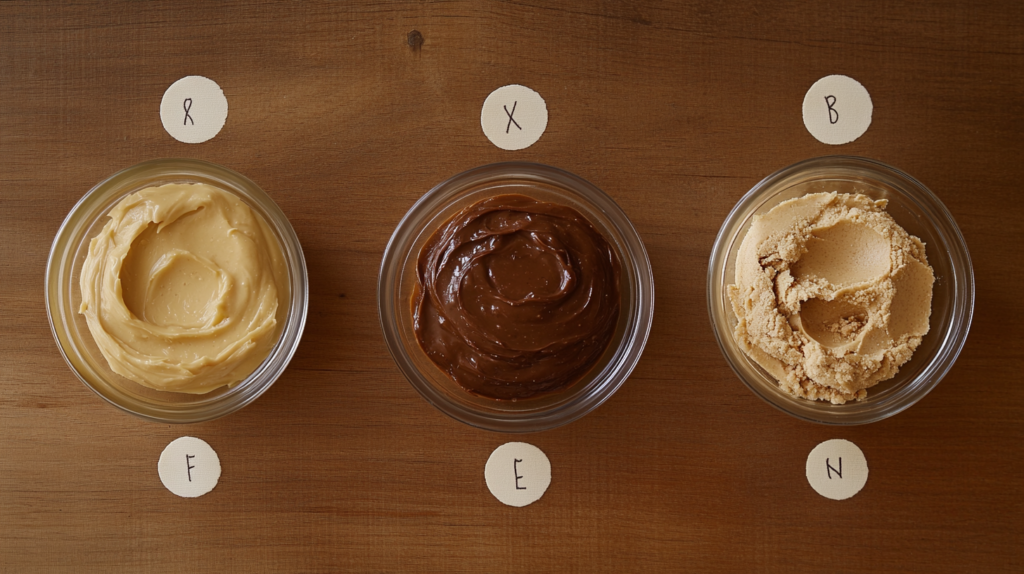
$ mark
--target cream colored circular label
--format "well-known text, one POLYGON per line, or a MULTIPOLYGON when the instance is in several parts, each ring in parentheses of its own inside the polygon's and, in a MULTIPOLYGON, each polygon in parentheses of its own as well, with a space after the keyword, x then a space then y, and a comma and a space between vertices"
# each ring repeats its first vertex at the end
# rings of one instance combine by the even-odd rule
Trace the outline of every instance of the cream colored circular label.
POLYGON ((839 145, 851 142, 863 135, 871 124, 873 109, 871 98, 867 91, 858 81, 843 75, 829 75, 815 82, 806 93, 803 103, 803 120, 808 131, 821 142, 832 145, 839 145))
POLYGON ((192 498, 201 496, 211 491, 216 485, 221 474, 220 460, 215 451, 203 440, 192 437, 182 437, 173 441, 163 450, 158 463, 158 472, 162 483, 172 493, 181 497, 192 498))
POLYGON ((508 85, 494 90, 486 99, 481 110, 481 126, 485 134, 494 145, 505 150, 520 150, 533 145, 545 131, 548 120, 548 115, 545 100, 535 91, 522 85, 508 85))
POLYGON ((551 477, 551 467, 548 458, 539 448, 528 443, 511 442, 500 446, 492 452, 485 466, 485 480, 490 491, 497 499, 508 506, 523 507, 539 500, 550 485, 551 477))
POLYGON ((832 439, 817 445, 808 456, 806 464, 806 474, 808 482, 817 493, 832 500, 845 500, 855 495, 865 486, 868 476, 868 468, 865 456, 859 447, 853 443, 842 439, 832 439))
POLYGON ((187 76, 173 83, 165 92, 161 102, 160 111, 161 120, 166 131, 178 141, 194 144, 208 141, 218 134, 225 124, 228 113, 228 105, 226 97, 218 84, 212 80, 201 76, 187 76))

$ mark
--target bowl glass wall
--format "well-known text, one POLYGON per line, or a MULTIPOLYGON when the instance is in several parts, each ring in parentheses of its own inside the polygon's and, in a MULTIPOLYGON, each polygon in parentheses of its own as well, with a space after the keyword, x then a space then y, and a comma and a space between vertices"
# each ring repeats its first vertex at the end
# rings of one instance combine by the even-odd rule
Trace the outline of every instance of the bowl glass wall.
POLYGON ((398 225, 386 249, 379 276, 378 301, 381 324, 389 350, 400 369, 417 391, 429 402, 449 416, 476 427, 502 432, 532 432, 557 427, 582 417, 608 399, 627 379, 640 357, 650 329, 653 312, 653 281, 649 261, 642 242, 626 216, 610 197, 588 182, 570 173, 544 165, 525 163, 503 163, 479 167, 455 176, 432 189, 413 206, 398 225), (608 349, 597 364, 580 380, 566 389, 527 399, 502 401, 476 396, 463 389, 429 359, 417 341, 412 322, 412 297, 418 280, 416 266, 421 250, 433 233, 460 210, 486 198, 505 194, 521 194, 543 201, 569 206, 581 213, 598 229, 617 253, 621 266, 620 286, 621 302, 619 321, 608 349))
POLYGON ((830 156, 803 161, 772 174, 753 187, 736 205, 723 224, 712 249, 707 286, 709 313, 718 343, 731 368, 754 393, 775 407, 795 417, 814 422, 841 425, 864 424, 887 418, 913 405, 937 385, 953 365, 965 342, 973 313, 974 281, 970 257, 964 240, 952 216, 938 198, 914 178, 886 164, 865 158, 830 156), (909 233, 925 242, 928 261, 935 273, 929 331, 909 362, 903 365, 895 377, 870 388, 866 399, 839 405, 795 397, 781 390, 775 378, 743 352, 734 335, 737 323, 726 288, 735 282, 736 253, 755 216, 765 214, 781 202, 808 194, 833 191, 841 193, 857 193, 888 201, 886 212, 909 233))
POLYGON ((203 161, 187 159, 161 159, 142 163, 112 175, 89 191, 71 211, 58 231, 50 253, 46 275, 46 306, 52 330, 62 354, 77 377, 105 400, 125 411, 148 420, 172 423, 191 423, 215 419, 244 407, 265 392, 283 372, 298 346, 306 318, 308 294, 306 267, 300 244, 288 220, 269 196, 253 182, 230 169, 203 161), (241 383, 199 395, 159 391, 142 386, 113 372, 94 341, 84 317, 78 311, 81 304, 80 273, 92 239, 109 220, 105 215, 124 197, 144 188, 169 183, 207 183, 237 195, 267 222, 283 251, 289 274, 289 296, 279 304, 287 306, 285 322, 278 341, 262 364, 241 383))

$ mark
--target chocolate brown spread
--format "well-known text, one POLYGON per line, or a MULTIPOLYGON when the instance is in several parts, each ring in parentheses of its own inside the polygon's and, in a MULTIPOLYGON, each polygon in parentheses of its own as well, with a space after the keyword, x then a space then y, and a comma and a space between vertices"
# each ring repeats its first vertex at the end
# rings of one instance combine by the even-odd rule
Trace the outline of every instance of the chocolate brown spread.
POLYGON ((412 299, 414 328, 420 346, 435 364, 466 390, 480 396, 503 400, 521 399, 566 388, 581 379, 601 357, 615 332, 620 306, 619 280, 620 264, 612 247, 584 216, 573 209, 519 195, 502 195, 483 200, 459 212, 436 231, 421 251, 418 261, 418 285, 412 299))

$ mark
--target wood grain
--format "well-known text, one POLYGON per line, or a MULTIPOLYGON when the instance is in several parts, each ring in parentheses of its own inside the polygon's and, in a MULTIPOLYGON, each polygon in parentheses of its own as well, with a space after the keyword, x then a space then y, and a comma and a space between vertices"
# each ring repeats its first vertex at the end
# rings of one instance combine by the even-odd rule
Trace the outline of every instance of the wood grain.
POLYGON ((819 572, 1024 572, 1024 309, 1019 288, 1024 281, 1024 5, 1017 2, 532 2, 156 3, 0 3, 0 572, 819 572), (482 472, 487 455, 510 437, 469 428, 442 415, 418 396, 391 361, 380 333, 374 296, 379 258, 396 223, 421 194, 452 174, 477 165, 511 159, 543 162, 575 172, 608 192, 629 215, 646 243, 657 281, 656 317, 647 350, 630 381, 606 404, 575 424, 524 438, 546 451, 553 464, 553 484, 541 501, 522 510, 502 506, 485 490, 482 472), (762 177, 797 160, 834 153, 868 156, 898 166, 926 183, 952 211, 971 249, 977 285, 974 325, 961 358, 940 386, 912 409, 883 422, 853 429, 800 423, 762 403, 735 378, 715 344, 706 310, 705 277, 713 237, 733 204, 762 177), (185 427, 147 423, 115 410, 79 383, 64 362, 49 331, 43 297, 44 264, 57 227, 80 196, 107 175, 143 160, 171 156, 203 158, 236 169, 261 185, 287 213, 301 240, 309 266, 310 314, 303 342, 287 373, 258 402, 222 420, 185 427), (852 144, 831 148, 812 139, 799 119, 803 94, 816 79, 836 72, 854 77, 869 89, 875 106, 872 128, 852 144), (160 125, 158 106, 165 88, 184 75, 206 75, 221 84, 231 105, 226 128, 207 144, 185 145, 170 138, 160 125), (479 130, 479 108, 490 90, 509 83, 527 84, 546 98, 551 122, 541 141, 520 153, 497 150, 479 130), (176 498, 162 487, 155 472, 158 454, 171 439, 188 434, 206 439, 219 453, 225 470, 216 491, 195 501, 176 498), (831 437, 855 441, 869 458, 871 480, 856 498, 837 504, 813 493, 802 472, 812 446, 831 437))

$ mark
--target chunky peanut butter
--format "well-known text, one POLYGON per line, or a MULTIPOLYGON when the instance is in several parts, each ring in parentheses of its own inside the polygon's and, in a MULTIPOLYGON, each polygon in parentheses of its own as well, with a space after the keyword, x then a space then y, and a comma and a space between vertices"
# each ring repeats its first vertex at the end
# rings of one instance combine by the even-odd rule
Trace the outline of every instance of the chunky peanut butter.
POLYGON ((99 348, 113 372, 154 390, 199 394, 242 381, 262 363, 278 339, 289 294, 288 274, 281 247, 263 219, 234 194, 206 184, 170 184, 147 188, 122 199, 109 214, 110 220, 91 242, 80 278, 82 301, 80 309, 99 348))
POLYGON ((494 196, 465 208, 440 227, 423 248, 418 260, 418 287, 413 298, 414 327, 419 344, 432 361, 464 389, 479 396, 502 400, 524 399, 564 389, 581 379, 602 357, 615 332, 620 309, 619 260, 611 246, 583 215, 571 208, 518 195, 494 196))
POLYGON ((783 202, 762 216, 756 216, 737 253, 735 284, 727 288, 738 323, 734 333, 744 351, 778 380, 781 388, 796 396, 839 404, 867 397, 867 388, 895 376, 920 344, 923 336, 928 332, 934 274, 926 259, 925 246, 918 238, 910 235, 884 211, 887 203, 858 194, 816 193, 783 202))

